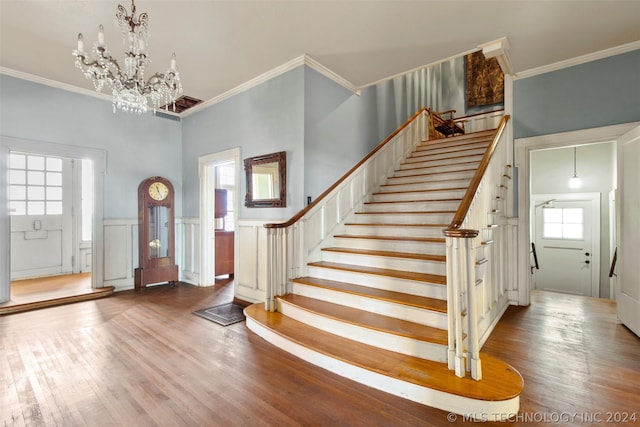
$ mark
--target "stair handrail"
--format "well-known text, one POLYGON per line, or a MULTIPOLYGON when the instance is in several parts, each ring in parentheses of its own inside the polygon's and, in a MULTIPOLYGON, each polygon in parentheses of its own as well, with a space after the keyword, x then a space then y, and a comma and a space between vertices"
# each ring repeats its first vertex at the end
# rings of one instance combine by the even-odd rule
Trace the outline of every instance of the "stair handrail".
MULTIPOLYGON (((449 233, 460 234, 460 229, 464 221, 471 206, 476 193, 498 144, 510 118, 510 115, 503 116, 492 141, 485 152, 478 168, 470 183, 456 212, 452 221, 446 230, 449 233)), ((455 236, 458 237, 465 237, 463 236, 455 236)))
POLYGON ((321 245, 333 236, 350 215, 362 207, 369 192, 378 187, 389 174, 399 167, 400 163, 421 140, 427 139, 427 109, 423 107, 377 146, 317 198, 285 222, 264 224, 266 231, 266 275, 265 310, 274 311, 278 310, 276 297, 291 292, 291 279, 303 276, 307 273, 307 263, 319 254, 321 245))
POLYGON ((309 204, 295 214, 295 215, 285 222, 281 223, 270 223, 264 224, 264 228, 285 228, 291 226, 322 201, 335 189, 343 182, 347 179, 367 161, 393 139, 397 135, 401 132, 412 122, 422 114, 427 112, 427 108, 423 107, 384 140, 380 143, 362 159, 326 190, 319 196, 309 204))
MULTIPOLYGON (((484 331, 479 330, 479 320, 485 313, 477 302, 485 299, 478 296, 476 269, 478 244, 477 239, 482 229, 483 235, 481 240, 486 239, 485 231, 497 226, 489 223, 488 218, 482 218, 483 214, 489 214, 486 202, 498 191, 498 200, 503 200, 504 184, 497 185, 494 176, 501 168, 509 167, 505 164, 499 165, 491 163, 510 117, 506 114, 501 120, 494 134, 491 142, 487 148, 458 208, 448 228, 442 231, 446 237, 447 275, 448 344, 448 366, 460 377, 464 377, 468 371, 475 380, 482 380, 482 373, 480 355, 480 337, 484 331), (485 179, 495 185, 484 185, 485 179), (480 204, 472 213, 471 209, 475 204, 480 204), (489 169, 491 177, 487 175, 489 169), (462 228, 466 224, 468 228, 462 228)), ((503 161, 505 146, 500 146, 500 155, 498 160, 503 161)), ((501 211, 491 207, 492 215, 501 211)), ((499 179, 506 179, 504 173, 499 179)), ((485 277, 480 277, 482 284, 485 277)), ((492 289, 493 282, 489 286, 492 289)))

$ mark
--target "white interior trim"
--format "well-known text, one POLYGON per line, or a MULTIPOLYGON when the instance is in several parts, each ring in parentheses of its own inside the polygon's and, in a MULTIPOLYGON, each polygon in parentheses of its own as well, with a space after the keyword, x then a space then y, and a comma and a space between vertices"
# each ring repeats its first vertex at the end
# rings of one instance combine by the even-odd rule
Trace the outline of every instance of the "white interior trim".
MULTIPOLYGON (((200 190, 200 228, 201 238, 199 286, 209 286, 215 284, 215 222, 214 218, 215 196, 215 180, 213 176, 215 165, 233 160, 235 165, 236 179, 236 193, 235 202, 236 222, 239 211, 239 202, 241 166, 241 149, 238 147, 227 150, 202 156, 198 158, 200 190)), ((238 271, 237 258, 234 253, 234 271, 238 271)), ((235 241, 234 247, 237 247, 237 233, 233 233, 235 241)))
POLYGON ((10 296, 10 220, 6 194, 7 190, 7 184, 6 180, 8 161, 8 155, 10 151, 19 151, 78 159, 85 158, 91 159, 94 163, 94 205, 92 239, 92 288, 102 287, 104 283, 104 241, 103 237, 104 195, 104 177, 107 165, 107 154, 105 150, 79 146, 68 145, 50 142, 25 139, 0 135, 0 173, 3 177, 0 181, 0 236, 4 236, 0 241, 0 266, 3 270, 0 274, 0 302, 8 300, 10 296))
POLYGON ((530 230, 530 155, 531 151, 549 148, 555 148, 616 141, 619 137, 640 124, 637 122, 576 131, 518 139, 514 140, 515 148, 515 162, 518 172, 518 242, 520 242, 518 249, 518 274, 517 281, 519 285, 518 294, 518 305, 529 305, 532 286, 531 276, 529 268, 530 264, 530 250, 531 245, 530 230))

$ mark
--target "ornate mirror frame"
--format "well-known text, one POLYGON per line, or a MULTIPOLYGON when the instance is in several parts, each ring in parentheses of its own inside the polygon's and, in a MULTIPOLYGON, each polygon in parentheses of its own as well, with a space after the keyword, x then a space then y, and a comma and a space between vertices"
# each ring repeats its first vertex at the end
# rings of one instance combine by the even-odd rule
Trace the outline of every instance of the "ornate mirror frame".
POLYGON ((246 174, 246 186, 245 207, 286 207, 286 151, 248 158, 244 160, 244 166, 246 174), (256 189, 253 188, 253 176, 255 167, 264 165, 276 162, 278 167, 277 177, 279 181, 277 186, 279 190, 278 197, 270 198, 256 198, 256 189))

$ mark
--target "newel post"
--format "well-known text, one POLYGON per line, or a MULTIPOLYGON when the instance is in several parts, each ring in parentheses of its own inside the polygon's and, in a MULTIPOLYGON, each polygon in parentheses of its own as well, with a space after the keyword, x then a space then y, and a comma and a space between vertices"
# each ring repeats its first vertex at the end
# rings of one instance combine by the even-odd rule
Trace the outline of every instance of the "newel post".
POLYGON ((477 322, 477 307, 475 287, 475 251, 472 240, 479 235, 478 230, 460 229, 448 229, 443 231, 446 237, 447 263, 447 287, 448 297, 447 301, 448 319, 448 368, 454 370, 458 377, 466 377, 466 372, 470 372, 472 378, 479 381, 482 377, 481 362, 479 356, 479 340, 477 322))

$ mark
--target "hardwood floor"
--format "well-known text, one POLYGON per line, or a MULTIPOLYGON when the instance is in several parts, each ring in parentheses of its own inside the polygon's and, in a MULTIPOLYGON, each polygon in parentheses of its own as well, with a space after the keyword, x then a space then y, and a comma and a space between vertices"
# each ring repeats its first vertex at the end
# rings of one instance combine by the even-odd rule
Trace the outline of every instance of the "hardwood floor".
POLYGON ((92 290, 91 273, 80 273, 21 280, 11 282, 11 300, 0 304, 0 315, 22 312, 47 307, 100 298, 111 295, 115 289, 111 286, 92 290))
MULTIPOLYGON (((0 317, 0 425, 121 426, 267 426, 441 426, 450 425, 447 413, 380 392, 317 368, 275 347, 247 330, 244 321, 225 328, 193 315, 192 311, 230 301, 233 297, 231 282, 206 289, 183 284, 116 293, 108 298, 0 317)), ((554 419, 554 414, 600 414, 605 421, 608 413, 634 413, 640 418, 640 339, 616 321, 614 302, 548 293, 534 293, 531 307, 510 307, 482 351, 508 362, 518 369, 525 380, 520 416, 554 419)), ((517 421, 512 425, 594 425, 577 418, 568 422, 528 423, 517 421)))

